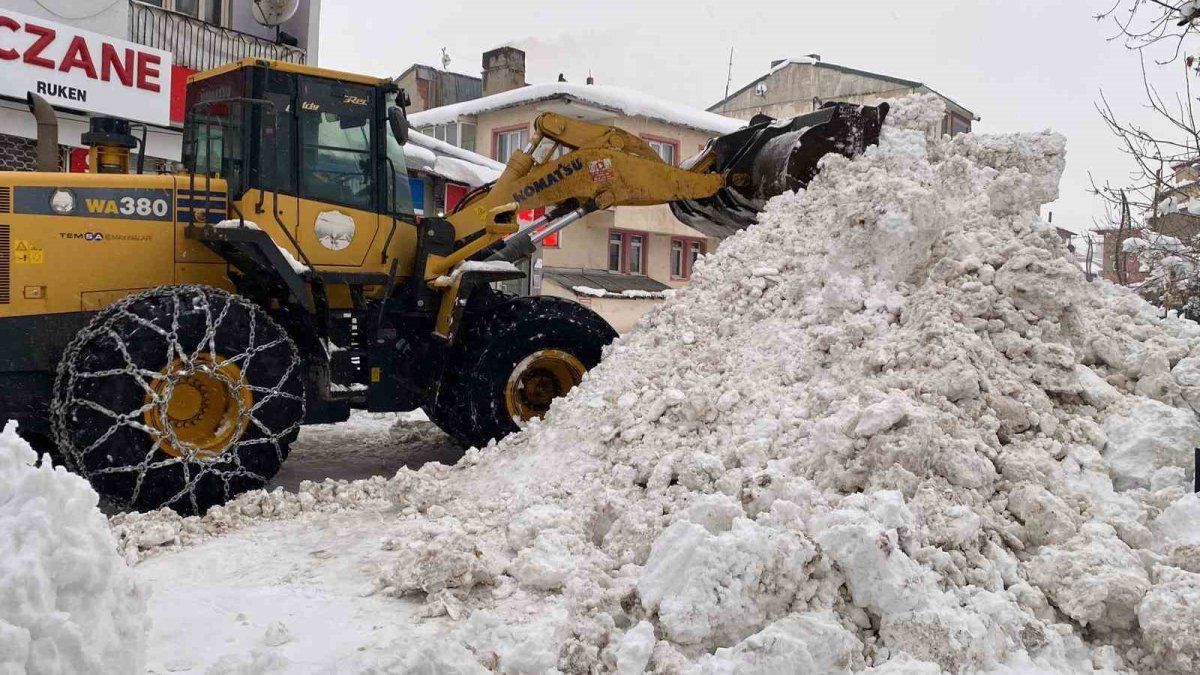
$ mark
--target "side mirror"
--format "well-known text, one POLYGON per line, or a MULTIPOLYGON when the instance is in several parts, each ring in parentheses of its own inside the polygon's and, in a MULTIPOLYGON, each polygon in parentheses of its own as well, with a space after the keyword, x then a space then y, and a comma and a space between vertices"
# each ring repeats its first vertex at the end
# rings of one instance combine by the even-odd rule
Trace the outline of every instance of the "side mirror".
POLYGON ((388 120, 390 129, 392 134, 400 145, 406 144, 409 139, 410 126, 405 113, 400 107, 391 107, 388 112, 388 120))

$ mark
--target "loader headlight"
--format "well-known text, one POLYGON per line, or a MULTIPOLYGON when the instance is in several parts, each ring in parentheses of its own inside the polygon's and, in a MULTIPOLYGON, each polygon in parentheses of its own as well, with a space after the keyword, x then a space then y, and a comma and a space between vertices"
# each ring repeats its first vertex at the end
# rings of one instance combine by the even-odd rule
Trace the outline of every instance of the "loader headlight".
POLYGON ((72 193, 66 190, 56 190, 53 194, 50 201, 50 205, 53 211, 60 214, 66 214, 72 212, 75 207, 75 199, 72 193))

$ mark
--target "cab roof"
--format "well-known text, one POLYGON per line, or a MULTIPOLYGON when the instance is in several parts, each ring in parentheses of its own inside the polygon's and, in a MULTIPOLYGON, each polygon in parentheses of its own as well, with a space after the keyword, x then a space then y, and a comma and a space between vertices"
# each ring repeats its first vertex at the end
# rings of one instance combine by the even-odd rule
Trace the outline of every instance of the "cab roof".
POLYGON ((373 86, 389 86, 393 81, 389 78, 373 77, 311 66, 280 61, 248 57, 218 67, 194 74, 188 77, 189 84, 207 79, 236 70, 253 67, 261 67, 285 72, 302 74, 320 78, 373 86))

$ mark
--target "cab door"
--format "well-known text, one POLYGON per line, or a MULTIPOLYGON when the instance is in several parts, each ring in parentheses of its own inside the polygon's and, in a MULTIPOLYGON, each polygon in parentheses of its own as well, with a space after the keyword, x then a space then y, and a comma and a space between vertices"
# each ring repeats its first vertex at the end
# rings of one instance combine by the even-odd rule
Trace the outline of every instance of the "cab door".
POLYGON ((376 119, 376 93, 371 87, 318 78, 300 77, 298 103, 300 164, 298 213, 294 235, 314 265, 361 269, 380 231, 380 215, 377 210, 378 179, 376 145, 377 134, 385 133, 376 119))
POLYGON ((284 232, 294 236, 299 220, 298 195, 299 173, 296 160, 297 123, 295 114, 296 98, 296 77, 280 71, 266 70, 262 98, 270 102, 270 106, 255 106, 248 111, 255 119, 252 127, 258 130, 257 146, 250 152, 256 159, 256 173, 242 202, 242 215, 269 233, 274 241, 298 259, 302 259, 284 232))

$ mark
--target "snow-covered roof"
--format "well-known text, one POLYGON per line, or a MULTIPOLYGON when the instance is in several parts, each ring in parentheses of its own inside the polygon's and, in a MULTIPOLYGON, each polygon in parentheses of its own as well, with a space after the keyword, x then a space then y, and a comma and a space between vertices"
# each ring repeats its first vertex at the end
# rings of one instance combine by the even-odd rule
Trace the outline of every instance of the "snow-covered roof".
POLYGON ((489 158, 413 131, 410 135, 409 141, 404 147, 404 153, 409 169, 431 173, 455 182, 463 183, 475 187, 496 180, 504 169, 504 165, 489 158))
POLYGON ((527 86, 472 100, 431 109, 410 115, 410 120, 416 127, 457 121, 459 117, 554 99, 565 99, 601 108, 617 114, 643 117, 715 134, 724 134, 742 128, 746 122, 672 102, 624 87, 609 85, 591 85, 561 82, 554 82, 527 86))

